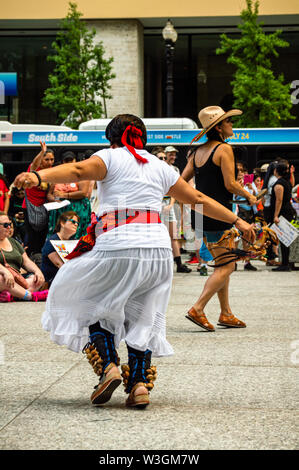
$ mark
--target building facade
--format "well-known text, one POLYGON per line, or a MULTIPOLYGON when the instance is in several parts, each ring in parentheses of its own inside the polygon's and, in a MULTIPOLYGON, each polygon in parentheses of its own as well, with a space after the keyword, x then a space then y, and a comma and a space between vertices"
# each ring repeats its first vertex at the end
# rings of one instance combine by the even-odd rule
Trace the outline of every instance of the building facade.
MULTIPOLYGON (((237 37, 241 11, 246 5, 245 0, 214 1, 213 3, 191 0, 184 2, 172 0, 132 3, 85 0, 77 0, 77 6, 87 24, 96 29, 97 39, 103 42, 107 57, 114 57, 113 70, 116 76, 111 82, 112 99, 107 102, 108 117, 124 112, 136 114, 143 117, 164 117, 166 112, 165 93, 166 71, 165 46, 161 31, 170 17, 178 34, 174 54, 174 116, 196 118, 199 109, 210 104, 230 105, 231 99, 231 82, 234 68, 227 64, 225 55, 216 55, 220 34, 224 32, 231 37, 237 37)), ((4 103, 0 104, 0 119, 23 123, 55 123, 57 115, 40 104, 45 90, 49 86, 48 77, 53 68, 53 63, 46 60, 52 49, 52 45, 59 27, 59 22, 68 12, 68 0, 53 0, 49 3, 32 0, 26 3, 19 0, 13 0, 0 7, 0 73, 17 73, 18 87, 18 96, 6 98, 4 103)), ((280 50, 280 58, 272 60, 275 73, 284 73, 285 82, 293 83, 299 80, 299 0, 284 2, 277 0, 260 0, 259 12, 265 31, 272 32, 278 29, 283 29, 282 37, 289 42, 290 46, 280 50)), ((299 126, 299 104, 294 104, 292 113, 298 118, 284 125, 299 126)))

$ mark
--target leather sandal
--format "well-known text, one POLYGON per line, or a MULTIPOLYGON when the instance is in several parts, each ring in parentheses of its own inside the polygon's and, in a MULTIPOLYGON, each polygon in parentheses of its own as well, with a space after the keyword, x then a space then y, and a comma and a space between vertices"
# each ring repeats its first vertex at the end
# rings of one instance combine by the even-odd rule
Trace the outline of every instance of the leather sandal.
POLYGON ((245 328, 246 326, 247 325, 232 314, 229 315, 221 314, 220 315, 217 325, 222 326, 234 328, 245 328))
POLYGON ((212 332, 216 331, 213 325, 208 321, 204 313, 200 314, 196 312, 196 310, 192 307, 188 312, 186 316, 185 317, 197 325, 208 331, 212 332))
POLYGON ((149 395, 148 390, 145 394, 135 395, 135 391, 140 387, 146 387, 146 384, 139 382, 135 384, 130 393, 126 401, 126 406, 129 407, 133 407, 137 408, 142 409, 146 408, 149 404, 150 403, 149 399, 149 395))
POLYGON ((93 405, 100 405, 105 403, 110 400, 111 397, 116 388, 120 385, 122 381, 121 376, 118 370, 114 372, 109 373, 113 367, 118 367, 114 363, 110 363, 106 368, 104 372, 103 376, 99 383, 95 388, 95 390, 92 394, 90 399, 93 405))

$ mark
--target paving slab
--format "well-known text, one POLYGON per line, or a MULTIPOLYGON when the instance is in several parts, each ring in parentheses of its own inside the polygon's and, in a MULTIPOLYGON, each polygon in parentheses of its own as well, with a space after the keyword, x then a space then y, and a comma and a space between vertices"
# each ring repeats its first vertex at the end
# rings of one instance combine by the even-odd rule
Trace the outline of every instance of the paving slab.
MULTIPOLYGON (((42 330, 40 320, 44 304, 19 302, 0 305, 0 450, 172 450, 277 449, 292 450, 298 448, 298 428, 299 406, 298 383, 299 347, 299 272, 275 273, 257 261, 258 272, 245 272, 241 263, 232 276, 230 286, 232 311, 247 323, 247 328, 234 330, 216 326, 220 308, 216 297, 211 300, 206 310, 209 320, 217 327, 214 333, 205 332, 184 317, 197 298, 207 278, 199 276, 194 267, 191 274, 174 274, 172 293, 167 313, 167 336, 175 351, 173 356, 166 358, 154 358, 153 363, 158 367, 158 379, 152 393, 150 406, 144 411, 127 409, 124 405, 126 396, 121 385, 106 405, 93 408, 88 399, 98 381, 85 357, 51 343, 48 333, 42 330)), ((126 346, 122 343, 119 350, 122 363, 127 361, 126 346)))

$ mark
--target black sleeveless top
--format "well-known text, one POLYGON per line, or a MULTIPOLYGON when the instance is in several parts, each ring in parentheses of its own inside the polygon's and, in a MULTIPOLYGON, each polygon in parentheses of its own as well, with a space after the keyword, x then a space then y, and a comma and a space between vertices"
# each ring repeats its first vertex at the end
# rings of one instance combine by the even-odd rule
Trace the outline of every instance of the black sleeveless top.
POLYGON ((283 196, 282 204, 279 215, 284 216, 289 222, 293 219, 295 215, 295 211, 291 203, 292 191, 292 187, 290 181, 280 177, 272 187, 271 198, 271 213, 272 221, 274 218, 275 207, 276 201, 276 195, 274 189, 276 185, 282 185, 284 189, 283 196))
MULTIPOLYGON (((194 159, 194 170, 196 189, 220 203, 231 211, 233 204, 229 202, 232 200, 232 194, 226 189, 222 172, 220 167, 219 167, 212 161, 215 151, 222 144, 218 144, 213 149, 209 157, 203 166, 199 167, 195 166, 195 156, 194 159)), ((203 215, 203 231, 223 231, 231 228, 232 225, 203 215)))

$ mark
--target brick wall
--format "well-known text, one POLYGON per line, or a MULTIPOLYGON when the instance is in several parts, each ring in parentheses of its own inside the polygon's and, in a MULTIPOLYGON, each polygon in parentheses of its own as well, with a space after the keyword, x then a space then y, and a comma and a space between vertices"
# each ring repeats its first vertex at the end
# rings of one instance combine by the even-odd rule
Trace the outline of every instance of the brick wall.
POLYGON ((96 40, 103 42, 107 57, 113 56, 114 60, 112 65, 116 78, 111 81, 111 94, 113 98, 107 101, 107 111, 108 117, 112 117, 117 114, 122 113, 128 113, 135 114, 142 117, 144 110, 144 72, 143 57, 144 53, 143 48, 143 28, 139 21, 135 20, 94 20, 87 23, 95 28, 97 32, 96 40))

